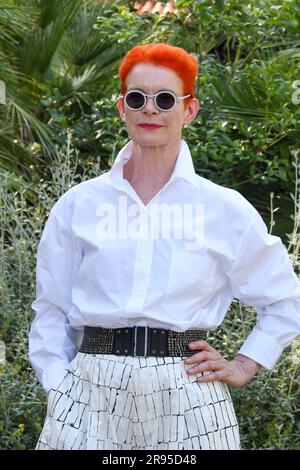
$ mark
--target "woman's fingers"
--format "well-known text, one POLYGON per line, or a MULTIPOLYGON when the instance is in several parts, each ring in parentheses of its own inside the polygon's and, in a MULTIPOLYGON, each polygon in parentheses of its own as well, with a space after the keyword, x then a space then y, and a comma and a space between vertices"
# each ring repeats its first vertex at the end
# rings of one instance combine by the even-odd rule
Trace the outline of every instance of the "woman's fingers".
POLYGON ((192 356, 188 357, 184 362, 188 365, 201 362, 206 360, 208 359, 212 360, 216 360, 222 357, 219 352, 214 349, 207 341, 203 340, 198 340, 200 341, 195 341, 188 344, 189 349, 192 350, 196 350, 194 351, 200 350, 200 352, 196 353, 192 356))
POLYGON ((187 370, 188 375, 193 375, 198 373, 207 372, 214 372, 221 371, 225 369, 226 369, 226 361, 222 358, 218 360, 214 360, 210 359, 199 363, 190 369, 187 370))
POLYGON ((211 352, 203 351, 200 352, 195 354, 196 355, 191 356, 184 361, 186 365, 197 364, 208 360, 212 360, 211 361, 220 359, 222 356, 215 350, 211 352))
POLYGON ((243 386, 247 382, 247 378, 239 366, 233 361, 227 361, 221 355, 221 359, 217 360, 206 360, 192 367, 191 369, 187 370, 187 374, 191 376, 197 374, 203 374, 202 377, 197 377, 197 383, 203 383, 217 381, 222 381, 227 384, 233 387, 239 387, 243 386))
POLYGON ((200 383, 204 383, 216 381, 224 381, 224 375, 222 371, 212 371, 212 372, 197 379, 197 382, 200 383))
POLYGON ((197 340, 199 341, 194 341, 189 343, 188 345, 189 349, 194 350, 198 350, 213 351, 215 350, 207 341, 203 340, 197 340))
POLYGON ((244 382, 240 369, 233 361, 228 361, 205 340, 198 340, 200 341, 195 341, 189 344, 189 348, 196 351, 194 355, 187 358, 184 362, 187 365, 193 366, 187 370, 187 374, 191 376, 196 374, 203 373, 202 377, 197 378, 197 382, 201 383, 217 381, 222 381, 233 386, 241 386, 244 382), (198 349, 201 352, 196 352, 198 349))

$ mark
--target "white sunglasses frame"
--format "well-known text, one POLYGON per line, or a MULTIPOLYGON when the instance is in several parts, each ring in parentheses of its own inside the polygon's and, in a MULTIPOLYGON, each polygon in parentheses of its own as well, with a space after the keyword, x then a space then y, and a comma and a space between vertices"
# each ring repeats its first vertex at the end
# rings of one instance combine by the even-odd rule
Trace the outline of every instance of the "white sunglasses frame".
POLYGON ((164 112, 168 112, 173 110, 176 106, 178 101, 181 100, 185 99, 192 96, 191 94, 186 95, 182 96, 177 96, 172 92, 168 90, 162 90, 154 94, 148 94, 138 89, 131 89, 133 90, 129 90, 124 94, 120 94, 119 97, 120 98, 124 100, 124 105, 129 109, 135 111, 139 111, 143 109, 146 105, 148 100, 148 98, 154 98, 153 102, 155 106, 159 111, 164 112), (126 97, 129 93, 133 93, 131 92, 137 92, 144 96, 144 103, 142 107, 138 108, 133 108, 129 106, 128 105, 126 101, 126 97), (160 108, 157 104, 157 96, 162 93, 168 93, 174 97, 174 105, 169 109, 164 109, 160 108))

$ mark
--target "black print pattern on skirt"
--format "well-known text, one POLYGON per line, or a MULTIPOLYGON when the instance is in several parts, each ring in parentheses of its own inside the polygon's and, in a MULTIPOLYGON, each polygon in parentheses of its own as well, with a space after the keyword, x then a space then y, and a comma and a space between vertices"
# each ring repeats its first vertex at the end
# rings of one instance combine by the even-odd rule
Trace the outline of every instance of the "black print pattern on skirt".
POLYGON ((70 450, 96 449, 111 450, 169 450, 240 449, 239 430, 230 395, 227 386, 221 382, 199 384, 196 380, 200 375, 188 376, 186 371, 189 366, 185 366, 181 357, 149 358, 78 353, 66 369, 64 378, 49 393, 46 419, 36 449, 41 450, 59 449, 70 450))

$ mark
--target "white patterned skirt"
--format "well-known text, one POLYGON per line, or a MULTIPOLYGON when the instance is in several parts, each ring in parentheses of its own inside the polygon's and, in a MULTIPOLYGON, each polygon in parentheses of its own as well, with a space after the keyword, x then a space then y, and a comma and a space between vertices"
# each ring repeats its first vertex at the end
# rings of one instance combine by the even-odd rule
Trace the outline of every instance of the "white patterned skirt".
POLYGON ((59 449, 70 450, 98 449, 113 450, 163 450, 240 449, 238 426, 231 399, 227 386, 221 382, 199 384, 196 379, 203 374, 189 376, 186 371, 190 366, 186 366, 181 357, 137 357, 78 353, 66 369, 64 378, 49 392, 46 419, 36 449, 41 450, 59 449))

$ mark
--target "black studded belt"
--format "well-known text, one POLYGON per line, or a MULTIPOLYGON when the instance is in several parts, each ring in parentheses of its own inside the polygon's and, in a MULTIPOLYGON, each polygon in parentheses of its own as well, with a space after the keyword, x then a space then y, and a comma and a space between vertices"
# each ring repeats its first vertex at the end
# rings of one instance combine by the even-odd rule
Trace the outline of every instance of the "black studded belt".
POLYGON ((107 329, 99 327, 89 327, 85 326, 82 343, 79 349, 79 352, 91 354, 105 354, 120 355, 141 356, 145 357, 150 356, 162 357, 166 356, 179 357, 186 357, 196 353, 187 347, 188 342, 206 338, 206 331, 202 330, 188 330, 184 332, 177 332, 170 330, 146 327, 140 327, 136 326, 131 328, 107 329))

